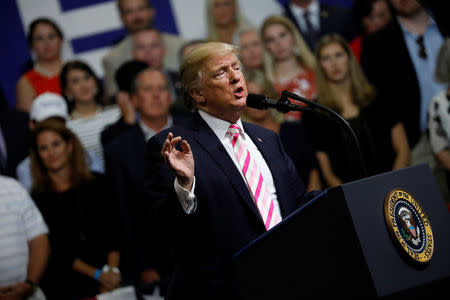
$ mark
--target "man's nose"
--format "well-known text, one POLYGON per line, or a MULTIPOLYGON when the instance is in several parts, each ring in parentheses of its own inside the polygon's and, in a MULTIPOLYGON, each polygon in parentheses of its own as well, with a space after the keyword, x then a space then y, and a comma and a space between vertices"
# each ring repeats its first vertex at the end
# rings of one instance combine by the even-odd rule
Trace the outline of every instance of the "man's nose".
POLYGON ((236 70, 232 68, 231 67, 230 78, 231 83, 235 83, 239 82, 240 78, 239 73, 240 72, 236 70))
POLYGON ((154 100, 155 98, 156 100, 160 98, 161 92, 160 90, 156 89, 154 89, 151 94, 154 100))

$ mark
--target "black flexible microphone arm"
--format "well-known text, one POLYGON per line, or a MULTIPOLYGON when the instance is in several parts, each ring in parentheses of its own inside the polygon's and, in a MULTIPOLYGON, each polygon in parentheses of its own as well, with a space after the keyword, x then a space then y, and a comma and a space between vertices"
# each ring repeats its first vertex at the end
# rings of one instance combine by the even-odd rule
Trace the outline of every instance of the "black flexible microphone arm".
POLYGON ((346 120, 333 110, 327 107, 316 102, 311 101, 297 95, 288 91, 284 90, 281 96, 276 105, 276 109, 280 112, 285 113, 291 111, 305 111, 318 113, 318 111, 324 112, 327 117, 337 123, 344 131, 351 140, 354 146, 356 152, 358 153, 360 165, 360 169, 362 177, 366 177, 367 175, 365 166, 363 158, 357 138, 354 132, 346 120), (293 104, 287 99, 289 98, 294 99, 306 104, 308 106, 302 106, 293 104))

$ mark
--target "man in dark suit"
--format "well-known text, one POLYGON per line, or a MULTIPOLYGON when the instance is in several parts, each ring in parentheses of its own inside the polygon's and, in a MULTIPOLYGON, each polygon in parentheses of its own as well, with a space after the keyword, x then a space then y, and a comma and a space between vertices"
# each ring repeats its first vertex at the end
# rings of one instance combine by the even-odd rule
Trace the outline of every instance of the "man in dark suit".
MULTIPOLYGON (((118 135, 105 145, 105 170, 113 190, 114 198, 120 207, 121 218, 123 231, 123 267, 124 275, 134 281, 145 283, 159 281, 161 275, 153 269, 148 267, 146 254, 142 251, 142 247, 139 241, 145 229, 145 220, 146 216, 142 214, 144 181, 143 168, 145 143, 152 135, 179 122, 181 117, 169 114, 171 99, 167 79, 164 74, 157 70, 147 68, 139 71, 132 82, 131 99, 138 114, 138 118, 133 125, 120 125, 120 119, 115 126, 121 128, 118 135)), ((165 269, 158 264, 158 270, 165 269)))
MULTIPOLYGON (((183 60, 180 69, 186 102, 198 110, 186 126, 175 126, 156 135, 147 143, 147 155, 145 166, 146 201, 152 211, 151 233, 155 236, 167 236, 172 247, 174 268, 166 299, 233 299, 238 297, 238 289, 234 274, 232 262, 233 255, 241 248, 274 226, 315 193, 307 194, 291 160, 285 152, 277 135, 273 132, 258 126, 241 122, 240 116, 246 106, 247 88, 235 47, 227 44, 211 42, 197 47, 183 60)), ((267 274, 268 283, 275 274, 267 274)), ((264 264, 262 260, 260 272, 264 272, 264 264)))
POLYGON ((363 40, 361 62, 363 68, 370 82, 374 84, 377 90, 377 98, 386 102, 386 108, 398 111, 397 115, 404 124, 410 146, 413 151, 413 164, 414 162, 414 147, 418 144, 419 140, 426 129, 426 115, 428 104, 434 95, 443 90, 445 86, 437 84, 434 77, 435 60, 443 39, 436 25, 416 0, 390 0, 396 12, 397 17, 385 28, 363 40))
POLYGON ((322 36, 329 33, 340 33, 348 42, 356 35, 356 23, 350 9, 340 6, 322 4, 319 0, 289 0, 284 8, 284 15, 293 22, 310 48, 310 49, 314 51, 315 45, 322 36))

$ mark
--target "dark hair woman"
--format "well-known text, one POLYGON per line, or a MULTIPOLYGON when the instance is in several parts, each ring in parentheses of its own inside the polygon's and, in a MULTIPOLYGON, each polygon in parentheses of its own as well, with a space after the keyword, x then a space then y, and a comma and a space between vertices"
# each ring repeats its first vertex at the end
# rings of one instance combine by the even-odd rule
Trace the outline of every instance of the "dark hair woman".
POLYGON ((110 200, 104 177, 99 174, 90 172, 85 162, 85 152, 77 138, 63 123, 53 120, 47 120, 38 124, 32 132, 31 147, 31 167, 33 179, 32 195, 44 218, 51 232, 49 236, 52 250, 47 270, 41 282, 42 287, 49 299, 64 299, 69 296, 75 299, 93 296, 100 292, 116 289, 121 283, 121 276, 118 269, 120 257, 116 247, 115 230, 113 221, 116 210, 110 200))
POLYGON ((61 53, 64 39, 63 33, 56 23, 47 18, 38 18, 31 23, 29 27, 27 39, 30 48, 35 57, 35 61, 32 69, 26 72, 19 80, 16 87, 16 109, 29 112, 31 107, 31 103, 36 97, 45 92, 51 92, 61 94, 61 89, 59 81, 59 75, 62 65, 61 53))
POLYGON ((68 123, 68 127, 78 136, 81 142, 86 149, 95 153, 103 164, 103 149, 100 140, 101 133, 105 127, 115 122, 120 118, 121 114, 120 110, 117 105, 113 105, 106 107, 102 107, 102 100, 103 96, 102 89, 102 85, 90 66, 84 62, 77 60, 66 62, 61 71, 60 80, 63 95, 68 102, 70 116, 72 120, 68 123))

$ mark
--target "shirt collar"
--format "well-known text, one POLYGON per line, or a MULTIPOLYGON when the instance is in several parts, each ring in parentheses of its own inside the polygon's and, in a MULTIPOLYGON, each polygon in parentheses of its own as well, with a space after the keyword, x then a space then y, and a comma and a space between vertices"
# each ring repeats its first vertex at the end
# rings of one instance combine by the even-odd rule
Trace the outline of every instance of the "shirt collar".
MULTIPOLYGON (((411 32, 406 28, 400 20, 398 16, 397 18, 397 21, 401 28, 404 34, 409 34, 414 36, 418 36, 418 34, 411 32)), ((437 24, 435 22, 432 18, 429 18, 429 23, 428 21, 427 27, 424 34, 425 35, 427 31, 433 28, 437 28, 437 24)))
MULTIPOLYGON (((139 118, 138 121, 138 123, 143 132, 146 141, 147 141, 157 133, 156 131, 150 128, 139 118)), ((166 124, 163 128, 163 130, 168 128, 172 126, 173 124, 173 119, 169 114, 168 120, 166 124)))
MULTIPOLYGON (((231 123, 213 116, 204 111, 200 110, 198 110, 198 111, 200 115, 221 141, 227 136, 227 132, 229 127, 231 123)), ((245 140, 245 136, 243 135, 244 131, 244 130, 241 119, 240 119, 234 124, 236 124, 240 127, 242 132, 242 136, 243 136, 245 140)))
MULTIPOLYGON (((307 9, 310 13, 311 16, 315 16, 318 15, 320 9, 319 6, 319 2, 317 1, 313 1, 309 6, 307 9)), ((292 4, 288 5, 290 6, 291 10, 296 17, 303 17, 303 15, 306 9, 302 8, 299 6, 292 4)))

